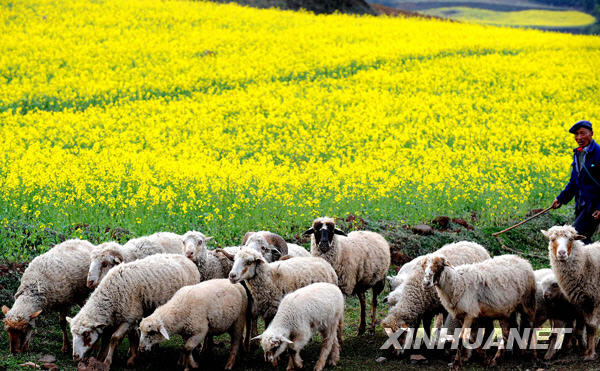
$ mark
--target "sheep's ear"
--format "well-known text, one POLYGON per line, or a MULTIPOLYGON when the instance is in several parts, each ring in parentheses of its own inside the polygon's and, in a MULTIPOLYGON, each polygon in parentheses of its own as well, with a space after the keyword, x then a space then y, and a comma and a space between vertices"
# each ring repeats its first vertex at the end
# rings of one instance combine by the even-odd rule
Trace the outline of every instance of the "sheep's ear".
POLYGON ((205 242, 206 242, 210 241, 214 239, 214 236, 210 236, 205 238, 205 242))
POLYGON ((293 342, 287 338, 286 337, 282 337, 282 341, 283 341, 289 344, 293 344, 293 342))
POLYGON ((575 236, 574 239, 575 240, 582 240, 586 239, 586 236, 580 235, 579 234, 575 236))
POLYGON ((67 316, 66 319, 66 320, 70 326, 72 319, 72 318, 67 316))
POLYGON ((121 264, 123 261, 123 257, 120 255, 115 255, 114 258, 115 263, 117 264, 121 264))
POLYGON ((250 339, 250 341, 258 340, 262 339, 262 334, 259 335, 250 339))
POLYGON ((282 254, 276 247, 272 247, 271 250, 273 257, 273 261, 277 261, 281 259, 282 254))
POLYGON ((171 339, 170 338, 168 333, 165 328, 163 324, 161 324, 159 330, 159 331, 163 337, 167 340, 171 339))
POLYGON ((30 319, 34 319, 38 317, 42 312, 42 310, 40 310, 34 313, 30 316, 30 319))
POLYGON ((336 228, 334 228, 334 234, 336 234, 346 236, 348 235, 343 231, 340 228, 339 230, 336 226, 336 228))
POLYGON ((5 316, 10 310, 10 308, 5 305, 2 306, 2 311, 5 316))
POLYGON ((255 232, 246 232, 242 240, 241 244, 242 246, 246 245, 246 243, 248 240, 255 232))
POLYGON ((310 228, 302 233, 305 237, 306 236, 313 234, 315 231, 314 232, 314 228, 311 227, 312 228, 310 228))
POLYGON ((541 230, 541 232, 545 237, 549 237, 549 234, 547 230, 541 230))

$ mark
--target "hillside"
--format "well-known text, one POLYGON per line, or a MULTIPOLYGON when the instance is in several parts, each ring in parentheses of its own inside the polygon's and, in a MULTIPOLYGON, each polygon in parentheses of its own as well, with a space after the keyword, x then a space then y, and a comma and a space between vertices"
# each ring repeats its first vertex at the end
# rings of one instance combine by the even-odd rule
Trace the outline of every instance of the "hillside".
POLYGON ((258 8, 278 8, 284 10, 295 10, 304 9, 319 14, 330 14, 334 12, 353 14, 376 14, 371 8, 367 2, 363 0, 210 0, 219 3, 236 3, 242 5, 250 6, 258 8))

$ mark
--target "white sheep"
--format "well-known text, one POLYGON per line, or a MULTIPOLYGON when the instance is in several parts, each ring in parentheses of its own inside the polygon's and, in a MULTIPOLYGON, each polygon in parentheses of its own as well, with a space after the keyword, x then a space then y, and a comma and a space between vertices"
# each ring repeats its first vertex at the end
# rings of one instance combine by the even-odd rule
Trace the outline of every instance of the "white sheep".
POLYGON ((119 264, 133 261, 154 254, 162 253, 183 254, 183 244, 182 237, 176 234, 168 232, 159 232, 151 235, 133 239, 128 241, 125 245, 121 245, 113 241, 101 244, 94 248, 88 274, 87 284, 91 289, 95 289, 110 269, 119 264))
POLYGON ((596 332, 600 322, 600 292, 598 288, 600 284, 600 243, 585 245, 580 241, 586 237, 581 235, 571 226, 555 226, 546 231, 541 231, 549 240, 549 259, 558 284, 568 300, 582 311, 586 328, 587 346, 584 355, 584 360, 592 360, 596 358, 596 332))
POLYGON ((248 247, 242 247, 235 257, 234 265, 229 275, 229 280, 233 283, 245 282, 252 296, 255 307, 253 311, 257 316, 261 316, 267 325, 275 315, 280 302, 284 295, 300 288, 316 282, 325 282, 337 284, 337 277, 331 265, 321 258, 311 257, 301 257, 268 263, 260 253, 248 247))
POLYGON ((202 281, 220 278, 226 278, 233 265, 232 256, 225 249, 209 250, 205 244, 214 237, 206 237, 203 233, 195 231, 189 231, 183 235, 184 254, 197 265, 202 281))
POLYGON ((304 248, 295 244, 288 243, 280 236, 274 233, 266 231, 260 231, 256 232, 247 232, 242 241, 242 245, 248 247, 252 248, 261 253, 268 263, 279 260, 282 257, 288 255, 291 257, 296 257, 301 256, 308 257, 312 255, 304 248))
MULTIPOLYGON (((576 306, 571 304, 561 291, 553 271, 550 269, 541 269, 535 271, 537 288, 536 295, 536 314, 534 328, 540 328, 547 319, 550 323, 551 327, 554 330, 565 328, 576 328, 575 334, 571 333, 565 334, 563 344, 569 345, 573 335, 575 335, 582 346, 584 342, 583 337, 583 328, 584 324, 582 315, 576 306)), ((553 331, 544 359, 549 360, 553 357, 557 350, 555 344, 558 339, 557 331, 553 331)))
MULTIPOLYGON (((415 265, 420 265, 421 263, 420 256, 408 262, 403 265, 395 276, 386 276, 390 286, 390 292, 392 292, 399 286, 400 286, 409 275, 415 265)), ((394 305, 394 303, 390 303, 389 300, 384 300, 384 302, 392 306, 394 305)))
MULTIPOLYGON (((430 337, 431 319, 438 314, 447 314, 434 287, 423 287, 423 280, 425 273, 423 262, 428 254, 414 259, 403 266, 398 276, 402 276, 399 286, 387 296, 387 302, 392 305, 382 324, 386 328, 390 328, 395 331, 403 327, 418 328, 422 320, 425 333, 430 337)), ((468 241, 461 241, 445 245, 431 254, 445 256, 449 263, 455 266, 483 261, 490 258, 488 251, 482 246, 476 243, 468 241)), ((448 320, 447 328, 449 332, 453 332, 456 322, 448 320)))
POLYGON ((248 302, 245 289, 239 284, 233 285, 226 279, 214 279, 191 286, 187 286, 180 288, 169 301, 155 310, 151 315, 143 319, 140 324, 141 337, 140 342, 140 350, 150 351, 152 346, 176 334, 182 335, 184 342, 184 352, 183 357, 185 370, 199 367, 193 357, 192 351, 197 347, 201 349, 207 335, 216 335, 228 332, 231 337, 231 351, 225 369, 230 370, 233 366, 244 335, 248 302))
POLYGON ((337 228, 334 218, 322 217, 314 220, 312 227, 302 234, 311 236, 311 255, 323 258, 331 264, 338 276, 339 286, 345 296, 357 295, 361 306, 361 314, 358 334, 364 334, 366 326, 365 315, 366 311, 365 292, 370 288, 372 289, 371 322, 369 333, 374 335, 377 300, 377 296, 383 291, 387 274, 391 260, 389 243, 380 235, 369 231, 355 231, 346 236, 344 232, 337 228))
POLYGON ((200 276, 195 265, 183 255, 169 254, 155 254, 142 259, 120 265, 110 270, 98 287, 92 294, 85 305, 73 319, 68 318, 73 338, 73 356, 75 360, 83 359, 98 340, 105 330, 111 329, 112 333, 109 346, 105 349, 107 353, 100 356, 106 365, 110 366, 115 349, 123 337, 129 332, 130 348, 130 357, 127 362, 129 367, 133 364, 138 353, 138 344, 139 340, 136 330, 137 323, 143 318, 144 313, 150 313, 170 299, 177 290, 184 286, 200 283, 200 276))
POLYGON ((339 358, 342 340, 342 331, 344 315, 344 298, 342 293, 336 285, 328 283, 314 283, 286 295, 281 302, 276 315, 265 331, 257 337, 261 340, 261 345, 265 353, 265 359, 275 366, 280 355, 287 349, 289 354, 288 370, 295 368, 299 369, 303 367, 303 362, 300 356, 300 352, 311 339, 314 332, 319 332, 323 340, 319 357, 313 370, 318 371, 323 369, 328 360, 330 365, 335 366, 339 358))
MULTIPOLYGON (((535 275, 529 262, 514 255, 503 255, 477 263, 453 267, 444 256, 433 254, 427 256, 423 263, 425 271, 423 283, 427 288, 434 286, 444 307, 450 315, 462 322, 461 339, 468 340, 470 336, 470 330, 474 320, 481 318, 489 318, 498 319, 501 325, 505 344, 508 338, 510 327, 514 324, 517 312, 521 313, 522 327, 532 329, 536 308, 536 288, 535 275)), ((504 353, 504 348, 500 346, 490 365, 496 365, 504 353)), ((456 362, 461 363, 460 350, 457 354, 456 362)))
POLYGON ((43 312, 48 313, 54 311, 59 311, 59 321, 63 336, 63 342, 62 351, 67 353, 70 347, 66 326, 66 317, 71 307, 76 304, 82 304, 90 291, 85 284, 90 261, 90 254, 94 246, 89 242, 75 239, 62 242, 43 254, 33 259, 30 263, 22 276, 20 285, 15 295, 16 300, 11 310, 5 305, 1 308, 5 316, 4 323, 9 336, 10 348, 11 353, 19 353, 28 350, 30 338, 37 317, 43 312))

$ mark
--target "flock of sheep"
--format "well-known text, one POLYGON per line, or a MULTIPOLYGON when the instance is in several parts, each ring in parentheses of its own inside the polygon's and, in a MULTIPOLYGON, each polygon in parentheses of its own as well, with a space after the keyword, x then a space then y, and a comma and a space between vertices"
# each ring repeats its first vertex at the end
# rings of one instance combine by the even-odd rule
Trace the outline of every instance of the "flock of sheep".
MULTIPOLYGON (((27 351, 36 318, 43 312, 59 311, 64 353, 72 347, 67 332, 67 322, 71 329, 74 360, 88 359, 93 349, 99 348, 97 359, 110 367, 115 350, 124 336, 128 336, 130 345, 127 365, 132 366, 141 351, 149 351, 160 342, 178 334, 185 342, 179 365, 187 369, 198 367, 193 355, 194 349, 210 349, 213 336, 228 332, 231 337, 231 350, 225 369, 232 369, 240 348, 247 349, 251 340, 260 340, 266 360, 276 365, 282 354, 288 355, 288 369, 302 368, 300 352, 316 332, 322 335, 321 351, 314 370, 322 370, 326 364, 335 365, 340 358, 345 298, 357 294, 360 304, 359 335, 366 331, 366 290, 373 289, 369 334, 375 333, 377 297, 383 291, 390 262, 390 246, 380 234, 358 230, 347 235, 337 227, 333 218, 316 218, 305 234, 311 236, 310 252, 300 246, 285 242, 281 236, 266 231, 246 233, 240 246, 209 250, 206 243, 212 238, 194 230, 181 235, 163 232, 131 240, 124 245, 108 242, 95 246, 83 240, 67 240, 34 259, 24 273, 12 309, 3 306, 5 328, 8 332, 11 352, 27 351), (83 306, 73 319, 66 316, 75 303, 83 306), (265 331, 258 336, 256 323, 259 317, 265 321, 265 331)), ((430 336, 432 320, 436 318, 435 327, 461 328, 461 339, 469 340, 471 327, 493 331, 493 320, 499 320, 505 342, 511 327, 536 328, 548 320, 553 328, 576 327, 574 336, 565 338, 567 346, 573 343, 585 348, 585 359, 594 359, 600 300, 597 289, 600 278, 600 244, 584 246, 574 228, 557 226, 542 232, 549 240, 549 253, 552 269, 533 270, 529 262, 514 255, 491 257, 484 247, 472 242, 460 242, 444 246, 435 252, 415 259, 404 265, 395 277, 388 277, 392 292, 383 300, 391 307, 381 325, 394 331, 404 328, 418 328, 421 322, 426 333, 430 336)), ((458 365, 471 354, 459 348, 453 363, 458 365)), ((500 346, 490 364, 497 364, 504 354, 500 346)), ((552 358, 556 350, 551 346, 544 358, 552 358)))

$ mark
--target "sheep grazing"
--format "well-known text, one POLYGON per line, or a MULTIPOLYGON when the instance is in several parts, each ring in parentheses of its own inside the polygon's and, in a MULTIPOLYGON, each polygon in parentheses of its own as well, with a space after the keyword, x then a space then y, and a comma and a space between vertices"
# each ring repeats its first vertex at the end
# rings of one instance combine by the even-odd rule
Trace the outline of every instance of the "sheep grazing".
POLYGON ((87 283, 89 288, 93 289, 97 287, 110 269, 119 264, 130 262, 155 254, 163 253, 182 254, 183 250, 183 244, 182 237, 176 234, 168 232, 159 232, 152 235, 129 240, 125 245, 121 245, 115 242, 108 242, 98 245, 92 252, 92 257, 89 269, 87 283))
POLYGON ((229 254, 223 250, 207 250, 206 243, 214 238, 212 237, 207 237, 200 232, 194 231, 189 231, 183 235, 184 254, 197 265, 202 281, 220 278, 226 278, 233 265, 233 261, 229 258, 229 254))
POLYGON ((268 263, 279 260, 282 257, 288 255, 291 257, 297 257, 301 256, 306 257, 312 256, 308 251, 299 245, 287 243, 282 237, 274 233, 266 231, 261 231, 257 232, 247 232, 242 241, 242 245, 248 247, 252 248, 261 253, 268 263))
POLYGON ((132 365, 138 353, 138 345, 139 339, 135 328, 145 313, 151 313, 159 306, 165 303, 183 286, 196 284, 200 282, 200 276, 196 267, 191 261, 182 255, 170 254, 155 254, 139 260, 120 265, 112 269, 108 273, 80 311, 73 319, 68 318, 73 338, 73 356, 75 360, 83 359, 100 337, 108 329, 114 330, 107 348, 103 343, 105 348, 100 357, 106 366, 110 366, 115 349, 123 337, 129 332, 130 348, 130 357, 127 362, 128 366, 132 365))
POLYGON ((585 245, 580 241, 586 238, 580 234, 570 225, 555 226, 546 231, 540 231, 549 239, 549 259, 558 284, 560 288, 570 302, 582 311, 586 329, 587 347, 584 353, 584 360, 592 360, 596 358, 596 333, 600 320, 600 294, 598 290, 600 286, 600 243, 585 245))
POLYGON ((68 352, 70 346, 66 326, 66 316, 73 305, 82 303, 90 292, 85 283, 90 260, 90 254, 94 246, 89 242, 75 239, 63 242, 55 246, 47 252, 33 259, 23 274, 20 285, 15 295, 16 300, 12 308, 2 306, 2 311, 5 316, 4 323, 9 336, 10 348, 10 353, 18 353, 28 350, 30 338, 37 317, 43 312, 59 311, 60 324, 63 335, 63 352, 68 352))
POLYGON ((325 282, 337 284, 337 277, 333 268, 324 259, 312 257, 301 257, 269 263, 264 258, 260 253, 251 248, 242 247, 235 257, 234 265, 229 275, 229 280, 233 283, 245 282, 254 300, 255 314, 262 317, 267 326, 275 315, 280 302, 284 295, 305 286, 318 282, 325 282))
MULTIPOLYGON (((535 329, 541 327, 546 320, 549 320, 552 329, 558 329, 567 327, 576 329, 575 334, 571 333, 565 334, 564 344, 568 345, 574 334, 578 340, 583 346, 583 327, 584 323, 582 315, 576 306, 571 304, 561 291, 553 271, 550 269, 541 269, 535 271, 537 287, 536 296, 536 315, 534 325, 535 329)), ((551 335, 550 343, 544 358, 549 361, 556 353, 555 344, 558 339, 555 331, 551 335)))
POLYGON ((342 342, 342 331, 344 315, 344 298, 342 293, 336 285, 328 283, 314 283, 286 295, 282 300, 276 315, 265 331, 256 338, 261 339, 261 345, 265 353, 266 360, 277 366, 278 357, 287 349, 289 354, 288 370, 295 368, 299 369, 303 367, 303 362, 300 356, 300 352, 311 339, 314 332, 318 331, 323 339, 320 355, 314 369, 316 371, 322 370, 328 360, 330 365, 335 366, 338 360, 342 342))
MULTIPOLYGON (((396 277, 402 276, 399 286, 387 296, 387 301, 391 306, 388 314, 382 322, 382 326, 396 331, 401 327, 418 328, 422 320, 425 333, 430 337, 431 319, 438 314, 447 314, 434 287, 423 287, 423 280, 425 273, 422 262, 430 255, 426 255, 414 259, 404 265, 396 277)), ((477 243, 466 241, 459 242, 445 245, 432 254, 443 256, 454 266, 479 262, 490 259, 488 251, 482 246, 477 243)), ((454 331, 455 321, 448 320, 449 332, 454 331)))
POLYGON ((371 322, 369 333, 374 335, 377 297, 384 289, 386 277, 391 261, 389 244, 382 236, 376 233, 367 231, 355 231, 346 236, 344 232, 337 228, 334 218, 322 217, 314 220, 312 227, 305 231, 303 235, 311 235, 311 255, 323 258, 331 264, 338 276, 339 286, 345 296, 357 295, 359 299, 361 308, 361 316, 358 334, 363 334, 366 327, 365 318, 366 310, 365 293, 370 287, 372 291, 371 322))
MULTIPOLYGON (((529 262, 514 255, 503 255, 477 263, 453 267, 444 256, 433 254, 427 256, 423 263, 425 271, 423 283, 426 288, 434 286, 445 309, 455 318, 462 322, 461 339, 468 340, 473 321, 479 318, 487 318, 498 319, 501 325, 505 344, 508 338, 510 328, 516 320, 516 313, 521 312, 521 327, 526 323, 526 328, 532 328, 536 310, 536 286, 535 275, 529 262)), ((504 348, 500 346, 490 365, 496 365, 504 353, 504 348)), ((460 364, 461 358, 459 350, 455 361, 460 364)))
POLYGON ((150 351, 153 345, 157 344, 173 335, 178 334, 184 338, 184 357, 185 370, 199 367, 194 360, 192 352, 197 346, 201 349, 207 335, 216 335, 227 332, 231 335, 231 351, 225 369, 230 370, 233 366, 244 335, 248 302, 245 289, 239 284, 233 285, 226 279, 214 279, 191 286, 180 288, 169 301, 155 310, 153 314, 143 319, 140 324, 141 335, 140 342, 140 350, 150 351))

